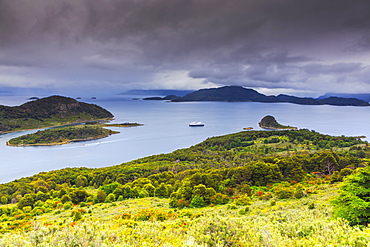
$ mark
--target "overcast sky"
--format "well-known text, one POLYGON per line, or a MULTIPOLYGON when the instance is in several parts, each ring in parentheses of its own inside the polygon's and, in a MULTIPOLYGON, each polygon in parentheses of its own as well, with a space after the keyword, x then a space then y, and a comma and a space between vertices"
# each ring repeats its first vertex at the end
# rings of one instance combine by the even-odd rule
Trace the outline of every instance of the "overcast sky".
POLYGON ((117 93, 132 89, 194 89, 214 87, 225 85, 240 85, 270 94, 281 93, 318 95, 328 92, 370 93, 370 2, 366 0, 178 0, 0 0, 0 91, 15 90, 19 88, 41 88, 55 92, 94 92, 117 93))

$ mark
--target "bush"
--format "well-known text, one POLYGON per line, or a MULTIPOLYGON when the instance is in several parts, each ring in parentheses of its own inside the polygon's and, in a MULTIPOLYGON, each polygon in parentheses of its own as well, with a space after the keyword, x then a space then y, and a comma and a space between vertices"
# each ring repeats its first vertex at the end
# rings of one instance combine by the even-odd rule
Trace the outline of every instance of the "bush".
POLYGON ((220 193, 216 193, 215 195, 211 197, 210 202, 213 204, 217 204, 215 205, 222 204, 227 204, 230 200, 230 198, 226 195, 220 193))
POLYGON ((111 193, 106 197, 104 202, 109 203, 116 201, 115 200, 115 195, 112 193, 111 193))
POLYGON ((245 194, 246 195, 243 195, 235 199, 234 198, 234 203, 239 206, 246 205, 244 206, 249 205, 250 205, 252 201, 250 197, 249 196, 245 194))
POLYGON ((191 201, 190 206, 191 207, 197 208, 200 207, 204 207, 205 205, 205 203, 203 197, 199 196, 200 195, 195 195, 191 201))

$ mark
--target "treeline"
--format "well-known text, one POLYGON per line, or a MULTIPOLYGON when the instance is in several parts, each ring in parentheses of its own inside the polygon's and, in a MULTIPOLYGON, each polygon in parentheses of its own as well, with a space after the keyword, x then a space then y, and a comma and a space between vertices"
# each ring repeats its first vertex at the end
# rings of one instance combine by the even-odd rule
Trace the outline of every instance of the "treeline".
MULTIPOLYGON (((68 168, 39 174, 0 185, 0 202, 4 204, 11 203, 17 203, 17 209, 37 213, 44 212, 49 205, 59 206, 75 204, 86 205, 103 202, 110 202, 129 198, 148 197, 152 196, 170 198, 170 206, 175 207, 200 206, 211 204, 225 204, 234 198, 241 199, 237 203, 246 204, 252 194, 260 192, 258 188, 273 186, 276 194, 281 197, 288 196, 300 197, 304 194, 299 184, 307 179, 321 177, 336 182, 352 172, 355 168, 367 165, 370 154, 366 143, 355 137, 333 137, 306 130, 297 131, 251 131, 211 138, 199 144, 189 148, 175 151, 169 154, 156 155, 115 166, 97 169, 79 168, 68 168), (329 149, 319 148, 320 143, 326 143, 329 149), (242 145, 246 143, 254 143, 250 145, 242 145)), ((268 193, 259 193, 260 196, 268 196, 268 193)), ((7 212, 7 216, 14 214, 7 212)))
POLYGON ((70 127, 49 129, 30 134, 25 135, 12 139, 8 141, 8 145, 18 146, 37 145, 63 144, 72 142, 76 141, 89 140, 101 138, 106 137, 117 132, 97 126, 87 125, 89 126, 83 125, 85 126, 76 126, 70 127))

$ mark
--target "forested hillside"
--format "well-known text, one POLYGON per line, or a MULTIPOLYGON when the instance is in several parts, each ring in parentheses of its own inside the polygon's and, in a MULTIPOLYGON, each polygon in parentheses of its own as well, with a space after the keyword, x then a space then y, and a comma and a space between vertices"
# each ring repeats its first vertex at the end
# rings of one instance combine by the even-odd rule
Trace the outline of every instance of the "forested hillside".
POLYGON ((210 138, 200 144, 167 154, 156 155, 115 166, 97 169, 81 168, 68 168, 39 174, 0 185, 0 200, 3 205, 0 209, 0 228, 5 240, 13 238, 7 232, 22 231, 18 234, 31 244, 31 236, 39 235, 39 243, 52 243, 54 239, 47 238, 45 233, 60 241, 67 241, 66 236, 79 234, 80 246, 103 243, 127 244, 131 246, 155 246, 150 240, 156 239, 161 247, 170 242, 174 246, 186 246, 187 241, 200 246, 296 246, 323 246, 331 240, 333 244, 367 246, 362 244, 370 239, 367 228, 362 232, 344 221, 332 219, 332 207, 330 202, 337 194, 337 183, 368 166, 370 155, 369 144, 356 137, 334 137, 307 130, 287 131, 247 131, 224 136, 210 138), (249 230, 242 224, 232 223, 245 221, 250 223, 249 230), (328 229, 331 222, 330 238, 322 229, 328 229), (42 233, 37 226, 41 221, 44 226, 42 233), (261 232, 262 228, 269 232, 268 236, 261 232), (61 235, 57 233, 51 229, 59 229, 61 235), (101 237, 103 233, 113 239, 101 237), (168 232, 162 236, 161 231, 168 232), (261 217, 259 222, 256 217, 261 217))
POLYGON ((19 106, 12 107, 0 105, 0 133, 5 132, 46 127, 55 126, 71 123, 82 122, 99 119, 113 118, 113 116, 110 112, 99 106, 78 101, 71 98, 60 96, 51 96, 49 97, 28 102, 19 106))

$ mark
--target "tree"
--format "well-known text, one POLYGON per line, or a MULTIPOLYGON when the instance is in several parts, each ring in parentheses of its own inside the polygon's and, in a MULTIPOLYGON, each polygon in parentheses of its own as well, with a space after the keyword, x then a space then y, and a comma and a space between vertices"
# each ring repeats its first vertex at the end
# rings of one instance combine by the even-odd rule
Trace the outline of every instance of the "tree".
POLYGON ((347 176, 342 184, 340 189, 339 194, 333 202, 334 204, 334 214, 335 216, 347 219, 351 225, 368 225, 370 222, 370 166, 365 168, 358 168, 354 174, 347 176))
POLYGON ((154 194, 157 197, 165 198, 168 197, 168 190, 166 184, 162 183, 161 183, 159 187, 155 189, 154 194))
POLYGON ((97 197, 96 195, 97 202, 104 202, 107 196, 106 192, 102 190, 99 189, 97 192, 97 197))
POLYGON ((22 208, 26 206, 31 206, 32 208, 35 201, 35 194, 26 194, 25 196, 21 198, 17 204, 18 208, 22 209, 22 208))
POLYGON ((89 195, 85 190, 76 190, 71 193, 70 194, 71 199, 74 204, 78 204, 80 202, 84 202, 89 195))
POLYGON ((75 183, 77 187, 84 187, 88 185, 88 181, 86 177, 82 175, 80 175, 76 178, 76 182, 75 183))

